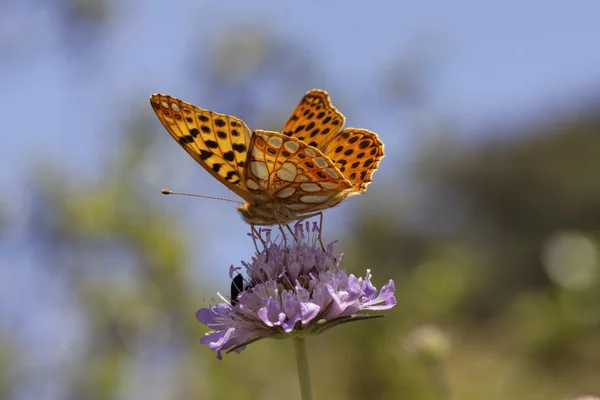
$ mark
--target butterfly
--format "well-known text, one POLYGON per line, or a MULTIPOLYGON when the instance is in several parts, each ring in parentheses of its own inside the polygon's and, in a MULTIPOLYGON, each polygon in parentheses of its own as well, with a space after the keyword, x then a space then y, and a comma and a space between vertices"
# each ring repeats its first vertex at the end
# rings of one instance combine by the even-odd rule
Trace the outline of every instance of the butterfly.
POLYGON ((165 94, 153 94, 150 98, 151 105, 160 121, 173 138, 210 174, 246 201, 237 208, 246 222, 252 225, 281 225, 320 214, 322 210, 335 206, 347 197, 365 192, 384 154, 384 146, 376 134, 365 129, 349 128, 342 129, 346 118, 332 105, 328 93, 317 88, 306 93, 285 124, 281 132, 258 130, 251 132, 243 121, 235 117, 203 109, 165 94))

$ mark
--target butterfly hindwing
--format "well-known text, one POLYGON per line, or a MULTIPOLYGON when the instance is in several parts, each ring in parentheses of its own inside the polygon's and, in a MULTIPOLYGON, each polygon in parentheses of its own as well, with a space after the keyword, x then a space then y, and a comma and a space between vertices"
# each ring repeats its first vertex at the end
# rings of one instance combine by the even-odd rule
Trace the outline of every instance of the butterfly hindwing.
POLYGON ((153 94, 150 99, 152 107, 162 124, 171 135, 194 159, 212 175, 241 197, 247 200, 251 199, 243 180, 246 158, 250 141, 250 131, 244 122, 235 117, 202 109, 191 104, 163 94, 153 94))
POLYGON ((372 181, 372 177, 384 155, 384 145, 375 133, 364 129, 350 128, 346 128, 334 137, 322 152, 331 159, 336 166, 351 183, 353 190, 359 193, 366 191, 367 185, 372 181))
POLYGON ((330 207, 343 199, 347 191, 351 188, 351 184, 335 166, 333 162, 318 150, 295 138, 276 132, 255 130, 253 135, 250 147, 249 164, 247 172, 247 186, 250 192, 257 196, 265 194, 271 199, 294 211, 301 212, 309 212, 330 207))

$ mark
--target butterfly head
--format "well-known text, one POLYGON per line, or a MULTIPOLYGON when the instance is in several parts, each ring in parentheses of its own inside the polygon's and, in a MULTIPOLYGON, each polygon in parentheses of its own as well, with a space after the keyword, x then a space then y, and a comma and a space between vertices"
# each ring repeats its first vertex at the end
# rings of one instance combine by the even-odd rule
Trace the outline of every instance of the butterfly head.
POLYGON ((243 218, 248 224, 255 225, 262 225, 266 226, 287 224, 297 219, 298 215, 295 211, 289 209, 278 203, 261 203, 253 204, 246 202, 242 205, 237 207, 243 218))

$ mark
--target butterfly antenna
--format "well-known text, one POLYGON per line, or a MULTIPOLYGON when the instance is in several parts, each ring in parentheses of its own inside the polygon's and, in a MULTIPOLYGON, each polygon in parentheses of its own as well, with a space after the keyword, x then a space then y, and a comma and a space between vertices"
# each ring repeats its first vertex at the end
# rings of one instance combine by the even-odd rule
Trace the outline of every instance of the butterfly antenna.
POLYGON ((238 201, 229 199, 211 196, 207 196, 203 195, 186 193, 180 192, 175 192, 167 189, 163 189, 161 192, 166 195, 181 195, 195 197, 210 199, 219 200, 236 203, 239 204, 243 204, 243 202, 238 201))

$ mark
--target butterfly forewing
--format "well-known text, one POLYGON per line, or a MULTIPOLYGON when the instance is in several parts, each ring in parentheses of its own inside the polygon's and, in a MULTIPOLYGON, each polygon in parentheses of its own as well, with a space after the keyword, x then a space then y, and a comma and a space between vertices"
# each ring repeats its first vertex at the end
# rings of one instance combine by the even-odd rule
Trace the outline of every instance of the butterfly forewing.
POLYGON ((163 94, 153 94, 150 99, 153 108, 160 121, 173 138, 203 167, 216 178, 241 197, 248 201, 252 200, 245 186, 244 175, 244 169, 250 141, 250 132, 245 123, 238 118, 202 109, 191 104, 163 94))
POLYGON ((332 139, 323 151, 325 155, 329 157, 344 176, 347 179, 351 182, 353 190, 361 193, 366 191, 367 185, 372 181, 372 177, 384 155, 384 146, 376 134, 370 131, 364 129, 350 128, 346 128, 332 139))
POLYGON ((314 89, 305 94, 305 95, 287 121, 283 128, 282 133, 287 136, 292 136, 309 145, 320 149, 326 145, 332 138, 335 134, 341 130, 345 122, 345 117, 333 106, 327 93, 322 90, 314 89))
POLYGON ((258 196, 265 194, 274 201, 298 212, 310 212, 326 208, 340 201, 344 197, 343 193, 351 188, 351 184, 335 166, 332 161, 318 150, 293 137, 288 137, 280 133, 256 130, 253 135, 250 147, 249 166, 247 172, 247 186, 250 192, 258 196))

